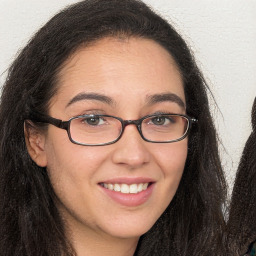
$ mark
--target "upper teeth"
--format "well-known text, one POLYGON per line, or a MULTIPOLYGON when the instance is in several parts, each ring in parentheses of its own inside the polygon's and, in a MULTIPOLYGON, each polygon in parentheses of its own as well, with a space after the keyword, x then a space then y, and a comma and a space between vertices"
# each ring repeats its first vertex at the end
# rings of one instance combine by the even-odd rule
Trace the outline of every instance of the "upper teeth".
POLYGON ((131 184, 132 185, 124 184, 116 184, 104 183, 101 185, 110 190, 113 190, 117 192, 126 193, 131 193, 135 194, 147 189, 149 184, 149 183, 131 184))

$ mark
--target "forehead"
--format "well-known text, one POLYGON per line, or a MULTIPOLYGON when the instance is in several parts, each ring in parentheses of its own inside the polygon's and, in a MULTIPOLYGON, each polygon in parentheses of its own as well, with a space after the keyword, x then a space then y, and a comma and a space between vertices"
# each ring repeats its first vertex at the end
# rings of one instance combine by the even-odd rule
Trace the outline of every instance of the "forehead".
POLYGON ((124 39, 116 38, 105 38, 96 42, 89 46, 80 48, 65 62, 60 71, 58 77, 58 90, 56 99, 61 99, 66 102, 76 95, 82 92, 97 93, 105 94, 115 99, 120 99, 126 96, 138 98, 147 98, 148 95, 171 92, 176 94, 185 102, 182 78, 175 62, 169 53, 161 46, 152 40, 139 38, 128 38, 124 39))

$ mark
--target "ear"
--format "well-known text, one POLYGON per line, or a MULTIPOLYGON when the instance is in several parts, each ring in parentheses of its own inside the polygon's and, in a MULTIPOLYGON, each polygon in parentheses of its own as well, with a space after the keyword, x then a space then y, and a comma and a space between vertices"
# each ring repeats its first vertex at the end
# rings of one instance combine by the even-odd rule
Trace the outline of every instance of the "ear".
POLYGON ((33 161, 39 166, 42 167, 46 167, 47 165, 47 159, 45 149, 45 140, 46 136, 42 130, 38 129, 31 121, 27 120, 24 123, 24 131, 26 144, 28 152, 33 161))

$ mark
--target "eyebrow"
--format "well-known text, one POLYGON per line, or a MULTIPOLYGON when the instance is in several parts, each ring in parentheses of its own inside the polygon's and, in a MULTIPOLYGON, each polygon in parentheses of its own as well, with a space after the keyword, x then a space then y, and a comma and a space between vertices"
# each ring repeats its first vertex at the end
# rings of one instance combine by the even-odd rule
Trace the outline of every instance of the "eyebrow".
POLYGON ((96 93, 80 93, 78 94, 70 100, 66 106, 67 107, 77 102, 85 100, 93 100, 100 101, 106 103, 110 105, 113 105, 114 102, 113 101, 110 97, 100 94, 96 93))
MULTIPOLYGON (((173 93, 163 93, 159 94, 156 94, 147 96, 146 99, 149 105, 152 105, 157 103, 162 102, 168 101, 176 103, 181 107, 185 109, 185 104, 183 100, 177 95, 173 93)), ((85 100, 93 100, 100 101, 106 103, 110 105, 113 105, 114 103, 113 99, 105 95, 97 93, 85 93, 83 92, 78 94, 70 100, 66 106, 67 107, 77 102, 85 100)))
POLYGON ((157 103, 162 102, 168 101, 176 103, 181 107, 185 109, 185 104, 183 100, 177 95, 173 93, 164 93, 160 94, 156 94, 147 96, 147 100, 149 105, 152 105, 157 103))

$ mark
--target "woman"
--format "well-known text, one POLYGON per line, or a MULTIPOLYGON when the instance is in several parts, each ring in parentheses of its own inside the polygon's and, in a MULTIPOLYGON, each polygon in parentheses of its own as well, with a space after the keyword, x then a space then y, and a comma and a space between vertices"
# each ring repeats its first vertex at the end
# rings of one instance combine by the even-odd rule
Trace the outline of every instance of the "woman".
POLYGON ((247 141, 241 158, 236 178, 232 195, 228 225, 228 233, 230 248, 231 252, 230 255, 244 255, 244 254, 252 256, 256 255, 256 243, 252 244, 256 239, 256 207, 255 209, 256 191, 255 187, 256 179, 256 110, 256 98, 255 98, 252 110, 252 132, 247 141))
POLYGON ((180 255, 207 255, 221 251, 221 234, 224 223, 221 209, 225 194, 225 184, 217 149, 216 134, 210 113, 207 97, 207 86, 185 42, 171 26, 142 2, 131 0, 88 0, 71 6, 53 17, 32 39, 12 65, 2 93, 0 114, 1 126, 1 190, 0 251, 7 255, 180 255))

